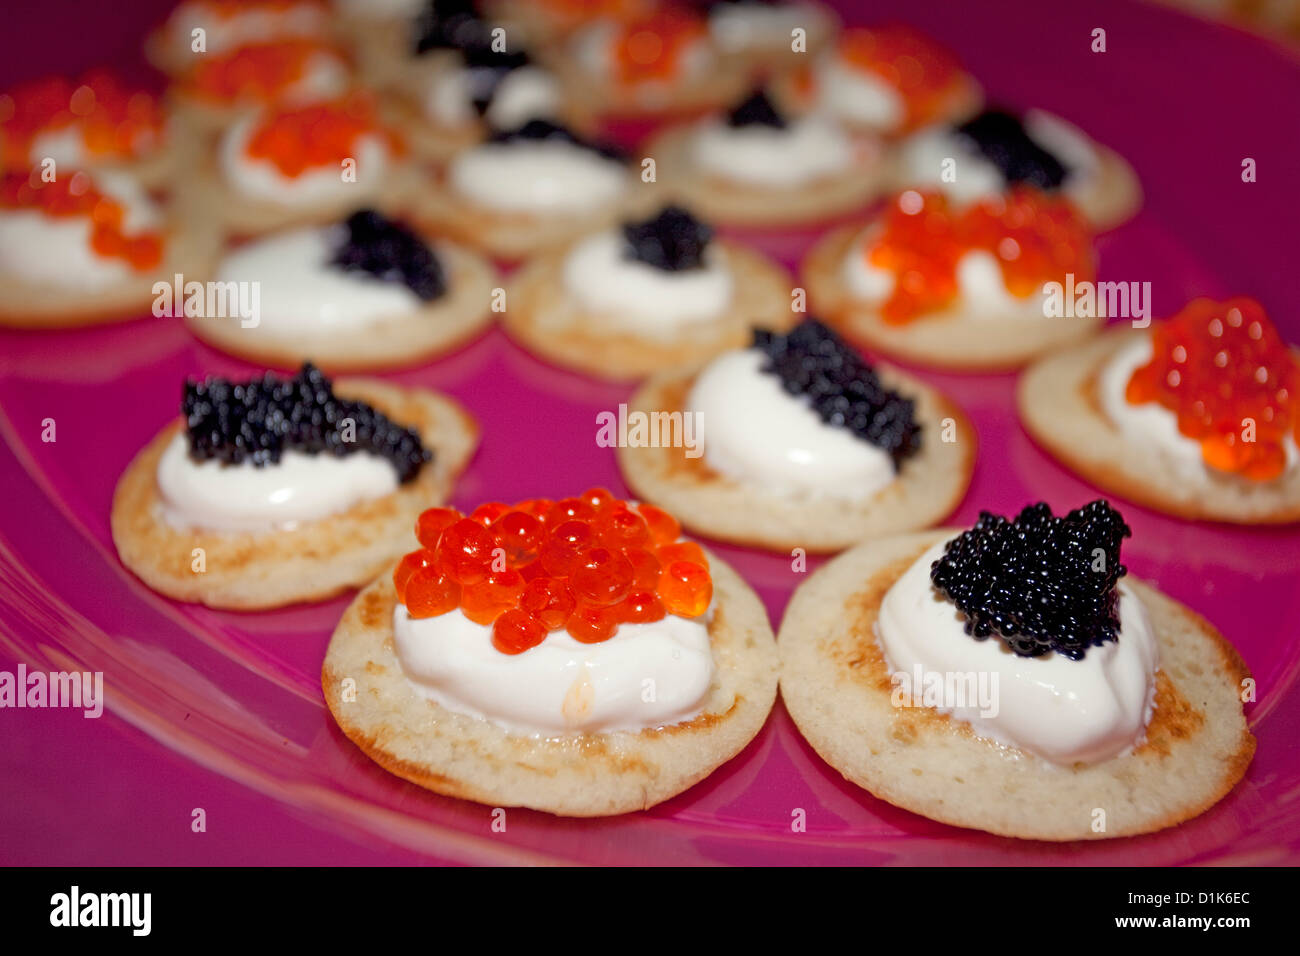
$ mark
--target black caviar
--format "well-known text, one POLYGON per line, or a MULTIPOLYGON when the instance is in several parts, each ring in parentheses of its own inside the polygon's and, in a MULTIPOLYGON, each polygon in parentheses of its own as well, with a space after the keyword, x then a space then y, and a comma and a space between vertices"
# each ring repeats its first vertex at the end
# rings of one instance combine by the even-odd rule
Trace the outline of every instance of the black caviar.
POLYGON ((754 346, 767 356, 762 371, 777 375, 787 393, 808 397, 812 407, 827 424, 846 428, 856 436, 879 447, 890 455, 897 471, 903 460, 919 451, 921 446, 921 429, 915 418, 914 401, 884 387, 874 369, 826 325, 811 318, 784 335, 764 329, 754 329, 754 346))
POLYGON ((431 248, 417 233, 405 226, 389 219, 376 211, 367 209, 353 213, 343 224, 345 234, 330 263, 344 270, 364 272, 382 280, 403 283, 423 301, 433 301, 446 293, 445 275, 441 264, 431 248))
POLYGON ((283 378, 271 372, 242 383, 214 377, 202 382, 187 381, 183 389, 182 412, 185 419, 191 459, 237 464, 248 460, 257 468, 278 462, 286 450, 340 457, 363 451, 385 458, 394 466, 402 483, 410 481, 433 456, 423 445, 417 430, 398 425, 365 403, 336 398, 331 383, 320 370, 307 362, 293 378, 283 378))
POLYGON ((561 142, 591 151, 612 160, 625 161, 627 157, 626 153, 613 145, 585 140, 574 133, 566 127, 546 119, 534 118, 517 128, 508 130, 498 130, 488 137, 488 142, 501 144, 521 141, 544 142, 561 142))
POLYGON ((729 113, 726 119, 727 125, 734 128, 758 125, 783 130, 787 125, 785 120, 762 90, 757 90, 729 113))
POLYGON ((999 110, 988 110, 954 128, 957 135, 972 144, 984 158, 995 165, 1009 184, 1026 183, 1045 190, 1053 190, 1061 186, 1069 171, 1057 157, 1038 144, 1027 134, 1021 121, 1015 115, 999 110))
POLYGON ((1117 581, 1128 572, 1120 562, 1121 542, 1132 533, 1121 516, 1105 499, 1099 499, 1057 518, 1045 502, 1027 506, 1012 520, 984 511, 975 526, 948 543, 944 555, 931 566, 931 580, 966 617, 965 632, 982 641, 995 634, 1018 656, 1037 657, 1053 651, 1072 660, 1082 660, 1089 648, 1116 640, 1119 627, 1117 581))
POLYGON ((490 47, 492 26, 480 16, 477 3, 472 0, 428 0, 413 21, 413 47, 416 55, 439 49, 452 49, 461 50, 490 47))
POLYGON ((649 219, 624 224, 625 257, 664 271, 676 272, 703 268, 705 251, 713 235, 712 228, 698 220, 682 208, 670 205, 649 219))

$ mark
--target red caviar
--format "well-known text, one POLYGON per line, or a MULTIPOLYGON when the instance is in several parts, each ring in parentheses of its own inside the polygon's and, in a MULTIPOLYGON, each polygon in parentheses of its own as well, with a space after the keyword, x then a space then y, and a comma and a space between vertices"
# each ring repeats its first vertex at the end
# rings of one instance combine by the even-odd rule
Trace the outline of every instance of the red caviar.
POLYGON ((186 83, 193 94, 202 98, 222 103, 232 103, 242 101, 273 102, 307 75, 307 67, 315 57, 331 57, 341 62, 341 57, 332 47, 312 40, 294 38, 242 46, 223 54, 210 54, 199 58, 186 83))
POLYGON ((625 84, 673 80, 679 76, 683 54, 706 34, 706 27, 702 20, 689 11, 674 6, 667 6, 627 20, 619 25, 614 44, 613 59, 618 80, 625 84))
POLYGON ((623 623, 650 623, 670 614, 696 618, 706 611, 712 599, 712 582, 705 554, 698 544, 665 537, 668 530, 681 527, 661 509, 619 501, 604 489, 595 488, 574 499, 530 499, 510 507, 500 503, 480 507, 467 518, 452 509, 430 508, 419 517, 416 529, 422 548, 404 556, 393 572, 395 590, 413 618, 431 617, 458 608, 473 621, 493 627, 493 643, 502 653, 520 653, 541 642, 550 631, 565 630, 580 642, 595 643, 609 639, 623 623), (473 516, 486 508, 493 518, 487 527, 473 516))
POLYGON ((253 127, 245 150, 251 158, 271 160, 285 176, 296 177, 308 170, 323 167, 339 168, 345 159, 356 158, 359 141, 366 136, 377 136, 393 149, 397 145, 378 120, 372 99, 359 94, 327 102, 296 108, 271 111, 253 127))
POLYGON ((127 234, 123 231, 125 211, 121 204, 98 191, 89 175, 83 172, 62 176, 52 182, 44 182, 37 173, 6 173, 0 186, 0 208, 37 210, 53 218, 85 217, 92 222, 90 242, 94 252, 100 256, 123 259, 136 270, 146 270, 156 266, 162 261, 163 241, 159 234, 151 232, 127 234))
POLYGON ((86 74, 78 81, 62 77, 45 78, 24 84, 0 96, 0 138, 5 168, 25 170, 42 158, 31 156, 31 145, 40 134, 73 128, 79 131, 87 153, 95 159, 135 159, 157 145, 162 135, 164 120, 162 108, 157 97, 145 91, 129 88, 109 72, 98 70, 86 74))
MULTIPOLYGON (((898 92, 904 102, 905 116, 901 129, 910 130, 944 118, 948 102, 963 82, 964 71, 954 55, 919 31, 905 25, 884 25, 876 28, 852 28, 843 32, 838 49, 839 58, 850 67, 876 75, 898 92)), ((796 87, 803 96, 811 96, 815 92, 816 79, 812 69, 804 67, 795 76, 796 87)))
POLYGON ((1152 328, 1152 360, 1134 371, 1126 387, 1126 400, 1134 405, 1155 401, 1176 415, 1180 433, 1200 443, 1203 459, 1210 467, 1260 482, 1278 478, 1286 468, 1286 439, 1300 441, 1300 364, 1259 303, 1243 297, 1221 302, 1203 298, 1192 301, 1178 315, 1152 328))
POLYGON ((957 266, 966 252, 983 251, 995 257, 1009 293, 1026 299, 1048 282, 1073 272, 1076 280, 1091 280, 1094 274, 1090 229, 1068 201, 1022 185, 1000 196, 986 198, 964 210, 956 209, 941 192, 908 190, 897 196, 883 215, 880 237, 865 250, 869 264, 894 273, 894 290, 881 308, 882 317, 888 324, 903 324, 951 304, 959 292, 957 266))

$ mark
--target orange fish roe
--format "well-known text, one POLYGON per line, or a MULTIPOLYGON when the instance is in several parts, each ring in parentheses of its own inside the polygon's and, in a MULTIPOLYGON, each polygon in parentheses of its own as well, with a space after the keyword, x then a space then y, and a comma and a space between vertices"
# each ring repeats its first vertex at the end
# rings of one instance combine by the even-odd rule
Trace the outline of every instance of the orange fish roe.
POLYGON ((864 252, 870 265, 894 273, 895 289, 880 311, 888 324, 903 324, 950 304, 958 294, 957 266, 964 253, 983 250, 996 258, 1009 293, 1025 299, 1035 293, 1043 283, 1073 272, 1077 282, 1094 276, 1090 230, 1068 201, 1028 187, 1015 187, 1003 196, 989 197, 963 211, 954 208, 942 193, 910 190, 900 194, 883 214, 880 238, 864 252))
POLYGON ((533 499, 509 506, 496 502, 478 507, 468 518, 447 507, 426 510, 417 521, 416 532, 422 548, 403 557, 393 574, 397 595, 413 618, 433 617, 458 608, 472 621, 493 627, 493 645, 503 653, 518 654, 542 642, 549 632, 565 629, 577 641, 594 644, 611 638, 622 623, 651 623, 670 614, 695 618, 705 613, 712 599, 712 583, 704 551, 696 543, 676 540, 681 530, 675 519, 658 508, 621 501, 602 488, 594 488, 573 499, 533 499))
POLYGON ((941 118, 946 100, 961 81, 963 70, 955 56, 915 29, 901 25, 887 25, 872 29, 858 28, 845 30, 839 45, 839 56, 846 63, 858 69, 872 72, 898 91, 906 106, 905 128, 913 128, 941 118))
POLYGON ((1134 371, 1126 387, 1126 400, 1134 405, 1155 401, 1176 415, 1180 433, 1200 443, 1204 461, 1210 467, 1257 481, 1279 478, 1286 466, 1285 442, 1288 436, 1300 442, 1300 365, 1259 303, 1245 297, 1219 302, 1203 298, 1192 301, 1179 314, 1152 329, 1152 359, 1134 371))
POLYGON ((705 36, 706 28, 702 20, 688 11, 669 6, 628 20, 620 24, 614 42, 614 63, 618 80, 625 84, 672 80, 679 75, 683 55, 690 46, 705 36))
POLYGON ((245 101, 272 102, 307 75, 307 66, 314 57, 331 57, 342 62, 342 58, 331 46, 304 39, 288 39, 244 46, 225 54, 213 54, 200 58, 188 79, 187 87, 195 96, 222 103, 245 101))
POLYGON ((14 173, 5 174, 0 185, 0 209, 35 210, 54 218, 85 217, 92 221, 91 246, 95 254, 124 260, 137 270, 146 270, 158 265, 162 260, 163 241, 159 233, 145 232, 127 235, 123 231, 125 211, 121 204, 96 190, 90 177, 82 171, 50 182, 43 182, 37 173, 28 174, 14 173))
POLYGON ((27 168, 40 157, 31 157, 31 145, 40 134, 74 128, 80 132, 86 151, 94 157, 105 159, 134 159, 157 145, 162 135, 164 116, 158 98, 148 92, 128 88, 109 72, 94 71, 75 81, 60 76, 30 82, 0 96, 0 137, 5 167, 10 169, 27 168))
POLYGON ((359 140, 368 135, 380 137, 393 149, 397 145, 380 125, 372 99, 361 94, 337 100, 295 108, 270 111, 253 127, 245 150, 251 158, 271 160, 285 176, 296 177, 308 170, 323 167, 338 167, 346 158, 355 158, 359 140))

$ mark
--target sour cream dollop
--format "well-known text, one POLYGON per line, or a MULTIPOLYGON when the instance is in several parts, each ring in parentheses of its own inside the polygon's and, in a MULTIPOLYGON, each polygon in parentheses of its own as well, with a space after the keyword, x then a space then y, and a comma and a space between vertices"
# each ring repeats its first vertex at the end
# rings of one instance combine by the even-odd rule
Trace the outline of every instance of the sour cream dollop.
MULTIPOLYGON (((139 275, 125 259, 96 254, 91 245, 93 223, 88 216, 50 216, 40 209, 0 209, 0 273, 28 282, 91 291, 114 285, 139 275)), ((129 235, 156 229, 161 225, 162 212, 136 182, 127 175, 103 171, 92 176, 94 187, 123 207, 123 231, 129 235)))
POLYGON ((705 123, 694 132, 690 145, 692 159, 699 168, 718 178, 758 186, 793 188, 841 173, 853 165, 854 148, 848 134, 827 118, 814 116, 805 119, 793 120, 783 130, 756 124, 736 128, 719 121, 705 123))
POLYGON ((259 291, 259 328, 280 333, 319 334, 365 327, 383 319, 412 314, 426 305, 406 284, 355 271, 345 271, 330 263, 341 239, 340 226, 297 229, 250 242, 236 248, 224 259, 217 274, 217 281, 257 283, 259 291))
POLYGON ((547 737, 576 733, 635 731, 681 723, 701 713, 712 684, 715 670, 706 620, 669 616, 650 624, 621 624, 612 638, 598 644, 582 644, 563 631, 551 632, 541 643, 517 655, 503 654, 492 645, 492 627, 476 624, 457 609, 435 617, 414 620, 400 602, 394 612, 395 645, 402 669, 416 691, 454 712, 489 721, 517 735, 547 737))
POLYGON ((453 189, 479 206, 508 213, 581 213, 600 208, 619 200, 629 186, 628 175, 622 164, 583 147, 561 141, 510 141, 484 144, 462 152, 454 158, 448 170, 449 183, 453 189))
POLYGON ((627 256, 625 239, 617 228, 588 237, 576 245, 565 259, 563 274, 565 287, 587 310, 607 314, 610 322, 647 335, 670 337, 684 326, 713 320, 725 311, 733 296, 734 280, 725 258, 716 246, 706 248, 702 268, 671 271, 657 268, 627 256))
POLYGON ((886 452, 843 428, 827 424, 804 400, 785 391, 778 377, 761 371, 765 356, 755 348, 725 353, 701 371, 687 397, 685 410, 699 414, 703 437, 704 461, 720 474, 784 495, 863 499, 875 493, 896 479, 892 460, 886 452))
POLYGON ((310 454, 288 449, 277 463, 257 468, 250 461, 230 466, 215 460, 196 461, 189 457, 187 436, 182 432, 169 443, 158 462, 157 477, 166 522, 177 528, 198 528, 221 532, 265 532, 344 512, 362 501, 392 493, 399 486, 396 471, 386 459, 364 452, 338 457, 328 454, 310 454))
POLYGON ((890 673, 949 675, 984 675, 992 706, 970 701, 939 709, 968 724, 980 736, 1031 752, 1055 764, 1094 763, 1122 754, 1140 741, 1152 714, 1159 655, 1153 627, 1142 601, 1122 581, 1119 585, 1119 632, 1117 640, 1090 648, 1082 660, 1074 661, 1053 653, 1036 658, 1018 657, 996 636, 980 641, 964 633, 962 613, 930 582, 930 566, 943 555, 946 542, 939 542, 922 554, 886 593, 880 607, 876 631, 890 673))

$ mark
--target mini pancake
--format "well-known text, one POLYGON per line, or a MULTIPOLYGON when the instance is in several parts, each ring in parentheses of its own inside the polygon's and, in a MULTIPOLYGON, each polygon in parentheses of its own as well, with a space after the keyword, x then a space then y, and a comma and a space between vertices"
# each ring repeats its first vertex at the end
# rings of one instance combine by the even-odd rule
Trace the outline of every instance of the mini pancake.
POLYGON ((420 364, 448 352, 482 331, 492 321, 491 296, 497 280, 492 266, 479 255, 451 244, 435 242, 434 248, 447 276, 447 293, 415 311, 342 331, 326 331, 310 337, 298 332, 279 332, 265 324, 245 329, 237 317, 185 316, 185 321, 195 335, 213 347, 265 366, 296 368, 308 359, 326 371, 358 371, 420 364))
MULTIPOLYGON (((887 366, 875 365, 883 384, 917 400, 916 419, 923 427, 920 452, 904 460, 896 480, 861 503, 837 498, 792 498, 734 480, 711 469, 703 456, 690 458, 685 447, 617 447, 617 458, 624 481, 641 499, 667 510, 694 532, 723 541, 784 551, 802 547, 806 552, 835 552, 868 538, 927 526, 949 515, 962 500, 973 472, 977 448, 976 432, 962 411, 945 396, 887 366), (944 419, 951 419, 954 442, 940 441, 944 419)), ((628 401, 629 413, 682 412, 697 373, 670 370, 647 380, 628 401)))
POLYGON ((109 286, 93 289, 30 283, 12 276, 0 277, 0 327, 39 329, 72 328, 134 319, 150 314, 155 297, 153 286, 160 280, 170 285, 176 273, 198 280, 206 279, 211 272, 221 243, 220 231, 204 228, 193 228, 192 220, 173 211, 168 220, 163 260, 158 266, 109 286))
POLYGON ((390 154, 390 166, 376 187, 369 187, 359 182, 331 198, 308 205, 270 203, 243 195, 227 183, 218 166, 216 157, 221 147, 219 140, 201 153, 196 143, 185 166, 189 173, 178 180, 177 191, 197 221, 211 224, 234 236, 255 236, 298 225, 324 225, 342 219, 357 208, 368 207, 396 215, 404 211, 427 185, 426 178, 416 167, 390 154))
POLYGON ((960 306, 928 314, 901 325, 887 324, 876 309, 854 300, 842 277, 843 263, 863 227, 858 225, 835 229, 816 243, 803 262, 802 271, 812 311, 822 316, 842 334, 894 358, 923 366, 957 371, 986 372, 1012 370, 1045 353, 1076 344, 1090 337, 1105 321, 1101 316, 1051 319, 1015 315, 968 318, 960 306))
POLYGON ((123 564, 156 591, 174 599, 220 608, 255 610, 326 599, 367 582, 415 544, 414 524, 422 510, 446 501, 454 481, 471 456, 478 442, 478 427, 469 414, 451 399, 426 390, 404 389, 367 379, 343 379, 334 383, 337 396, 364 401, 396 422, 418 427, 423 442, 435 455, 414 479, 388 495, 359 503, 347 511, 283 530, 229 533, 171 527, 162 514, 156 467, 163 452, 183 425, 179 420, 171 423, 132 460, 116 486, 111 515, 112 536, 123 564), (203 548, 206 568, 201 574, 191 570, 194 548, 203 548))
POLYGON ((1300 472, 1293 470, 1276 481, 1259 482, 1237 476, 1212 472, 1204 485, 1186 481, 1177 474, 1158 447, 1127 440, 1104 412, 1096 393, 1099 374, 1118 353, 1138 337, 1150 335, 1149 330, 1115 329, 1080 347, 1047 357, 1027 369, 1017 385, 1017 406, 1024 429, 1044 449, 1094 485, 1156 510, 1185 519, 1224 521, 1239 524, 1280 524, 1300 521, 1300 472))
POLYGON ((567 251, 546 253, 528 262, 507 285, 504 326, 511 336, 530 351, 552 363, 597 377, 618 380, 641 378, 656 371, 694 363, 701 358, 747 344, 751 327, 760 326, 785 331, 801 317, 790 309, 791 279, 781 268, 744 246, 714 239, 734 277, 733 299, 721 317, 684 326, 673 338, 653 338, 631 330, 611 328, 612 316, 585 311, 564 288, 563 264, 567 251))
POLYGON ((323 696, 340 728, 365 754, 388 771, 434 792, 499 807, 521 806, 573 817, 606 816, 647 809, 684 791, 740 752, 761 729, 775 700, 778 658, 766 614, 756 595, 731 568, 710 554, 710 571, 714 585, 714 614, 708 629, 717 672, 701 715, 682 723, 634 732, 589 733, 542 738, 513 735, 485 720, 454 713, 420 694, 406 677, 394 649, 393 614, 397 599, 390 572, 382 575, 358 595, 344 615, 331 640, 322 669, 323 696), (344 699, 343 680, 355 680, 355 699, 344 699))
POLYGON ((1152 832, 1192 819, 1222 799, 1243 776, 1256 749, 1238 695, 1249 672, 1235 649, 1206 620, 1142 582, 1124 578, 1149 611, 1159 648, 1155 709, 1144 739, 1128 753, 1091 765, 1057 766, 1024 751, 977 737, 969 726, 931 709, 894 707, 891 678, 874 630, 882 597, 905 570, 935 542, 956 536, 962 529, 943 529, 870 541, 837 557, 799 585, 786 611, 778 640, 782 668, 781 693, 792 719, 815 750, 845 778, 890 803, 938 821, 1007 836, 1051 841, 1096 840, 1152 832), (1096 809, 1105 811, 1105 831, 1093 831, 1096 809))
POLYGON ((864 139, 857 144, 863 155, 862 159, 841 172, 790 188, 735 182, 699 169, 689 156, 691 128, 674 128, 661 133, 645 149, 645 155, 655 158, 660 179, 667 193, 711 220, 749 226, 778 226, 804 224, 838 217, 864 206, 879 196, 885 187, 885 168, 879 148, 864 139))
POLYGON ((442 234, 475 248, 499 260, 514 261, 568 244, 579 237, 613 225, 623 219, 647 213, 659 203, 661 194, 656 184, 644 184, 629 171, 629 185, 623 199, 606 207, 578 212, 545 214, 496 210, 479 206, 447 185, 443 176, 437 183, 414 196, 407 212, 414 221, 430 231, 442 234))

